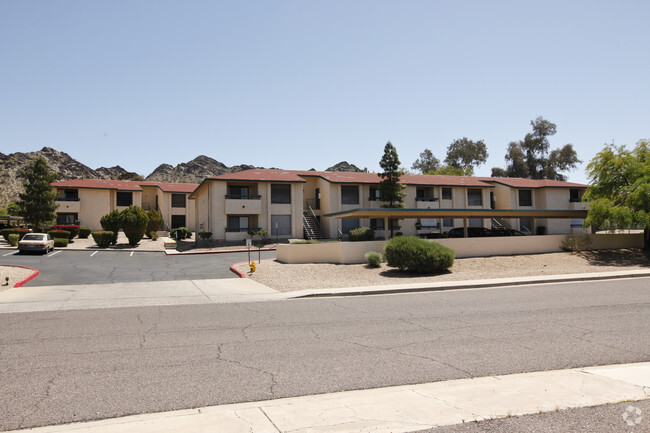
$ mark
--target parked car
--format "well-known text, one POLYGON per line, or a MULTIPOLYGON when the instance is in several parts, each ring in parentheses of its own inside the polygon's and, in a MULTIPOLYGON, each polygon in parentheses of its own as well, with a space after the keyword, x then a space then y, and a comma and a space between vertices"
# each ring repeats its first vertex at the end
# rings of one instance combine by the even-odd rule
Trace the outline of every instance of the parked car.
POLYGON ((42 233, 28 233, 19 241, 18 248, 20 254, 27 251, 33 251, 42 252, 43 254, 47 254, 50 251, 54 250, 54 241, 52 237, 48 234, 42 233))
MULTIPOLYGON (((492 231, 483 227, 467 227, 468 237, 486 237, 493 236, 492 231)), ((464 238, 464 227, 458 227, 450 230, 447 234, 447 238, 464 238)))
POLYGON ((445 238, 445 236, 443 234, 439 233, 420 233, 419 235, 418 233, 418 237, 422 239, 436 239, 445 238))
POLYGON ((520 231, 513 229, 492 229, 492 235, 495 236, 525 236, 525 234, 520 231))

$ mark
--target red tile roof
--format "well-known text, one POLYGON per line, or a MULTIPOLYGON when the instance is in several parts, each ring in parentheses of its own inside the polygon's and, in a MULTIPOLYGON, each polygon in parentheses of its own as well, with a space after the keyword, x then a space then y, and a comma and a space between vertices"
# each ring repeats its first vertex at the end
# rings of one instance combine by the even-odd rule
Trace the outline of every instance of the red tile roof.
POLYGON ((198 184, 182 183, 149 182, 147 181, 123 181, 96 179, 74 179, 51 183, 52 186, 60 188, 78 188, 101 189, 111 189, 121 191, 142 191, 142 187, 157 187, 166 192, 189 193, 195 190, 198 184))
POLYGON ((501 178, 489 177, 484 178, 477 178, 485 182, 498 183, 514 188, 528 188, 532 189, 541 188, 587 188, 589 185, 546 179, 542 180, 538 180, 523 178, 511 178, 505 177, 501 178))
POLYGON ((262 169, 251 169, 238 172, 225 174, 208 178, 205 180, 221 180, 244 181, 271 182, 296 182, 305 183, 304 179, 298 176, 296 171, 288 170, 262 169))

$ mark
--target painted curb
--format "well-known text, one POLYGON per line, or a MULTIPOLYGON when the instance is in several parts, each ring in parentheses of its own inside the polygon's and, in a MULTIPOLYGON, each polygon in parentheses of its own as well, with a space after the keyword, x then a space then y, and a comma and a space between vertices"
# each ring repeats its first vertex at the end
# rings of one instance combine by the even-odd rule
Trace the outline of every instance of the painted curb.
POLYGON ((243 273, 234 268, 236 267, 234 266, 244 263, 249 263, 247 262, 239 262, 235 263, 230 266, 230 270, 241 278, 246 278, 247 276, 243 273))
POLYGON ((15 265, 7 265, 3 264, 2 266, 21 268, 30 270, 34 271, 30 276, 23 280, 16 283, 13 287, 16 288, 20 287, 35 278, 40 274, 40 271, 34 268, 29 267, 25 266, 15 265))
MULTIPOLYGON (((197 255, 214 254, 237 253, 243 253, 249 251, 246 249, 241 249, 237 250, 222 250, 212 251, 190 252, 164 251, 166 255, 197 255)), ((264 248, 260 250, 263 251, 276 251, 276 248, 264 248)), ((250 252, 260 251, 259 249, 251 249, 250 252)))

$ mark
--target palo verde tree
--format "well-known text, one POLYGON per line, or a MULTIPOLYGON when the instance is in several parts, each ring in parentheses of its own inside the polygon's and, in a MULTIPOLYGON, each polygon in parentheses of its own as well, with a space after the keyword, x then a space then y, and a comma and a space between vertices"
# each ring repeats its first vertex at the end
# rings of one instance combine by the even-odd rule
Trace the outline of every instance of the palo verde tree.
POLYGON ((650 249, 650 140, 639 140, 634 149, 630 150, 623 146, 608 145, 591 160, 587 167, 587 174, 590 180, 590 185, 584 197, 589 203, 589 212, 584 224, 595 226, 609 230, 644 227, 644 249, 650 249))
POLYGON ((563 147, 550 151, 549 138, 558 132, 555 124, 538 116, 535 120, 531 121, 532 132, 526 134, 524 140, 509 143, 507 153, 505 157, 507 164, 506 168, 492 168, 492 177, 520 177, 534 179, 541 179, 566 180, 566 176, 559 172, 575 169, 581 162, 571 144, 567 144, 563 147))
MULTIPOLYGON (((382 201, 385 203, 382 207, 391 208, 404 208, 404 202, 403 204, 405 194, 403 191, 405 186, 399 182, 403 173, 401 168, 399 158, 395 147, 388 141, 384 149, 384 153, 379 164, 383 171, 378 174, 382 179, 379 184, 379 189, 382 201)), ((393 226, 391 223, 391 239, 393 236, 393 226)))
POLYGON ((26 223, 33 225, 36 230, 44 230, 44 226, 51 224, 55 220, 56 216, 55 211, 57 207, 55 200, 57 195, 50 184, 56 180, 57 174, 49 170, 47 166, 47 162, 44 158, 40 157, 21 170, 19 175, 25 180, 25 192, 19 194, 19 199, 18 203, 19 211, 19 215, 23 217, 26 223))

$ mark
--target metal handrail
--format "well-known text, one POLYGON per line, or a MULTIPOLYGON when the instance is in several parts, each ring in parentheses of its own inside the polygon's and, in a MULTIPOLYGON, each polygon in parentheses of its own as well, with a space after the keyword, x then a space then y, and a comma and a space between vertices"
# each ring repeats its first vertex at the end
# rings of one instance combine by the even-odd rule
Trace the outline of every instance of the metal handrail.
POLYGON ((308 202, 307 205, 307 206, 310 213, 320 232, 321 230, 321 228, 320 223, 317 218, 313 210, 309 204, 308 202))
POLYGON ((343 235, 343 233, 340 228, 339 230, 337 227, 338 236, 338 240, 341 241, 342 241, 343 235))
POLYGON ((251 200, 257 200, 261 199, 261 195, 240 195, 238 194, 234 195, 230 194, 226 194, 225 197, 227 199, 232 199, 251 200))

